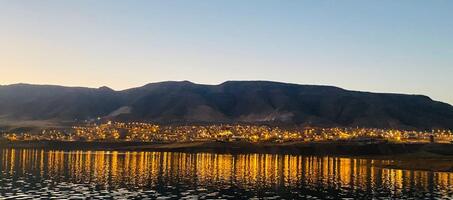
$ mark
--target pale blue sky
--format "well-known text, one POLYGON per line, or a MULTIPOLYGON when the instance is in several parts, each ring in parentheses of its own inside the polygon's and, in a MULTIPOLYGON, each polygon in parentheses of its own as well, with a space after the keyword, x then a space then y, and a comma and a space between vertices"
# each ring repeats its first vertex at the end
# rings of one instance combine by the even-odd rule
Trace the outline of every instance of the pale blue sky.
POLYGON ((66 0, 0 0, 0 84, 9 84, 18 82, 96 87, 106 85, 115 89, 122 89, 139 86, 152 82, 168 80, 188 80, 198 83, 217 84, 227 80, 268 80, 307 84, 333 85, 353 90, 418 94, 425 94, 437 100, 453 103, 453 1, 446 0, 420 1, 413 0, 337 1, 309 0, 289 1, 244 0, 166 1, 66 0))

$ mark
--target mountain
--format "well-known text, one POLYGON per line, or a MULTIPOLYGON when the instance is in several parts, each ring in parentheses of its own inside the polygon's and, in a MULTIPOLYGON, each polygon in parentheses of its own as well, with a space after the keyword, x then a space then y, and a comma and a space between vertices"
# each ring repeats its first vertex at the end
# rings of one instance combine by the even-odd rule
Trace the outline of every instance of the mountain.
POLYGON ((20 84, 0 86, 0 120, 8 121, 19 120, 47 120, 60 121, 92 119, 99 117, 124 121, 146 121, 164 123, 273 123, 290 125, 367 127, 421 129, 444 128, 453 129, 453 107, 445 103, 434 101, 427 96, 417 95, 375 93, 351 91, 329 86, 300 85, 265 81, 230 81, 217 85, 206 85, 196 84, 186 81, 178 82, 170 81, 168 82, 152 83, 141 87, 120 91, 115 91, 106 87, 96 89, 90 88, 37 85, 20 84))
POLYGON ((67 87, 39 85, 17 84, 6 86, 0 86, 0 118, 16 120, 53 120, 84 119, 98 116, 102 116, 122 105, 120 94, 114 91, 103 88, 95 89, 76 87, 67 87))

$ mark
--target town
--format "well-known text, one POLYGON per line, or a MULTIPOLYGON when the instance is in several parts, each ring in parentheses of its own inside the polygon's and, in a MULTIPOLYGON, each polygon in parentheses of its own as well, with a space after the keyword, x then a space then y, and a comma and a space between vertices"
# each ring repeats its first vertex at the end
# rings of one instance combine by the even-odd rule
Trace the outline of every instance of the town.
POLYGON ((110 121, 105 123, 92 123, 64 129, 47 129, 43 130, 39 133, 20 133, 6 132, 2 133, 2 138, 11 141, 111 141, 158 142, 183 142, 206 141, 233 141, 262 142, 275 142, 279 143, 288 142, 322 142, 326 141, 375 143, 386 142, 409 143, 449 143, 453 141, 453 132, 450 130, 439 130, 423 131, 405 130, 362 128, 315 128, 311 127, 293 128, 282 128, 264 125, 230 125, 226 124, 212 125, 161 125, 150 123, 129 122, 131 123, 113 122, 110 121))

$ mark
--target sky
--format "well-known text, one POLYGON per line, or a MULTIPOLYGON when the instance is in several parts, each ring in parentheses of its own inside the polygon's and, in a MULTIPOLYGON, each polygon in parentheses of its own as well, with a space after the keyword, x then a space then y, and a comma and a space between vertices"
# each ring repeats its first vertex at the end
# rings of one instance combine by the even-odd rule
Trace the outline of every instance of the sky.
POLYGON ((166 1, 138 0, 130 1, 108 0, 0 0, 0 84, 24 83, 95 87, 107 86, 117 90, 140 86, 152 82, 171 80, 188 80, 196 83, 218 84, 228 80, 268 80, 304 84, 331 85, 353 90, 427 95, 436 100, 453 103, 453 1, 445 0, 355 0, 296 0, 273 1, 265 0, 176 0, 166 1))

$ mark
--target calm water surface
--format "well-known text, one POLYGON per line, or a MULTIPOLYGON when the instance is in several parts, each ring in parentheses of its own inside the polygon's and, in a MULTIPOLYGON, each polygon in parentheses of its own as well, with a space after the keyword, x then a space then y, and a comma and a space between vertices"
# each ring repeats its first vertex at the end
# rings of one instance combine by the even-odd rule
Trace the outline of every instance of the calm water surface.
POLYGON ((200 153, 195 154, 177 153, 97 151, 57 151, 13 149, 0 149, 0 199, 31 199, 36 198, 89 199, 346 199, 395 198, 408 199, 453 199, 453 173, 438 173, 404 170, 382 169, 371 166, 374 160, 332 157, 314 157, 283 155, 255 154, 235 155, 200 153))

